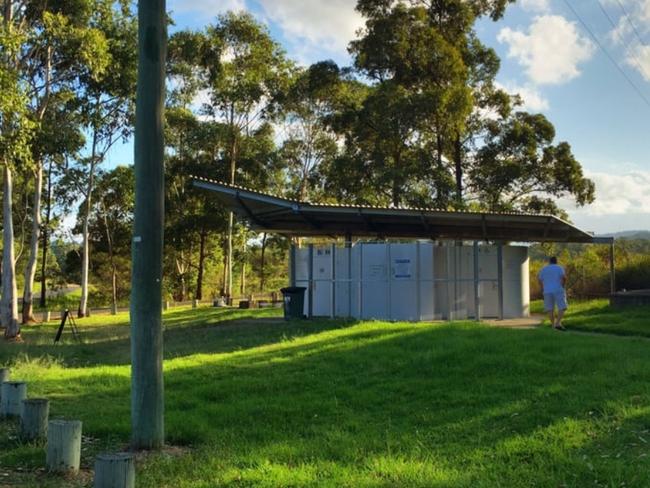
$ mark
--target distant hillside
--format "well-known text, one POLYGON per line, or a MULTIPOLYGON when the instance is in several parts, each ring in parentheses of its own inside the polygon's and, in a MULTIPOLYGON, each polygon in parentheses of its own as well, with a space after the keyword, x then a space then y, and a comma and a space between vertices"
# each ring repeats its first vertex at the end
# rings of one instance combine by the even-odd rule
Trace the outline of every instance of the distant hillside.
POLYGON ((631 230, 627 231, 623 231, 614 233, 602 234, 602 237, 609 237, 631 239, 643 239, 650 240, 650 230, 631 230))

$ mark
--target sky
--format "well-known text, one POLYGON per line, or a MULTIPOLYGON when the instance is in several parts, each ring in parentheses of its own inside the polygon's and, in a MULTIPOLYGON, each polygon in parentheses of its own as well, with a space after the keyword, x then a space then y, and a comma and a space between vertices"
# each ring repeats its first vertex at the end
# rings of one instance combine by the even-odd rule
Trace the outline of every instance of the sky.
MULTIPOLYGON (((559 202, 575 224, 586 230, 599 233, 650 229, 650 56, 650 0, 520 0, 509 6, 503 19, 496 22, 484 18, 475 25, 478 35, 485 44, 495 49, 501 59, 501 69, 497 79, 504 89, 522 96, 527 111, 544 113, 556 127, 556 140, 570 143, 587 176, 596 183, 596 201, 590 206, 578 208, 569 200, 559 202)), ((170 32, 185 28, 200 29, 214 20, 219 13, 228 10, 247 10, 268 27, 273 37, 283 45, 289 57, 305 65, 329 58, 341 65, 350 65, 347 47, 358 29, 363 27, 363 20, 354 10, 355 0, 168 0, 167 6, 175 23, 170 32)), ((108 156, 108 165, 129 164, 134 160, 132 142, 117 146, 108 156)))

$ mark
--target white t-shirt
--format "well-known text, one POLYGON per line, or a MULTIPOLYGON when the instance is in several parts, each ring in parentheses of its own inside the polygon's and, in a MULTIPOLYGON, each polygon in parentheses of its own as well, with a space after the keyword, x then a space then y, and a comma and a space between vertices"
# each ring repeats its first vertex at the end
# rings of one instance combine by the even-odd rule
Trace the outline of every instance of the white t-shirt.
POLYGON ((538 274, 538 278, 543 284, 543 293, 555 293, 563 290, 562 279, 565 275, 565 272, 563 267, 557 264, 549 264, 542 268, 538 274))

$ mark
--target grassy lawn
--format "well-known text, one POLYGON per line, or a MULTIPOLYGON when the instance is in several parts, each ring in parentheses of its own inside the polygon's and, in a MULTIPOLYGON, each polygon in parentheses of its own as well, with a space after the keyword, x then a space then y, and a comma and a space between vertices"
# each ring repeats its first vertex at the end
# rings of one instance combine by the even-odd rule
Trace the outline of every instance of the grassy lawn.
MULTIPOLYGON (((452 486, 469 487, 650 486, 650 341, 633 338, 557 333, 547 328, 515 330, 470 323, 426 324, 315 320, 288 323, 277 319, 278 310, 222 310, 205 308, 172 310, 165 315, 166 424, 168 441, 174 448, 138 459, 138 487, 286 486, 452 486)), ((78 418, 84 421, 83 463, 90 468, 95 452, 127 446, 129 435, 129 352, 127 316, 96 316, 79 321, 85 344, 74 344, 67 335, 64 345, 51 346, 55 324, 33 327, 25 332, 26 345, 0 345, 0 363, 11 365, 14 379, 27 379, 29 395, 50 397, 52 417, 78 418)), ((88 475, 69 481, 37 471, 45 463, 42 446, 20 444, 15 438, 13 423, 0 423, 0 485, 6 481, 27 486, 82 486, 90 484, 88 475)), ((628 322, 642 324, 644 311, 612 312, 595 303, 573 308, 566 325, 587 327, 591 320, 625 323, 621 315, 632 315, 628 322)))
MULTIPOLYGON (((650 337, 650 307, 635 307, 622 310, 611 308, 607 299, 586 301, 569 301, 569 312, 563 322, 570 330, 605 333, 609 334, 650 337)), ((543 303, 535 300, 531 305, 531 310, 535 313, 543 313, 543 303)), ((548 326, 548 319, 544 323, 548 326)))

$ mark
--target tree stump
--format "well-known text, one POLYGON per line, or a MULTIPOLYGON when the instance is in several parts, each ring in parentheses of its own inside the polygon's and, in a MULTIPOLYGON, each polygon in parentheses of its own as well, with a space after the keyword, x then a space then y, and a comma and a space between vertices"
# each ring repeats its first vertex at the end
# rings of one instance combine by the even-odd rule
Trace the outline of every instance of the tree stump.
POLYGON ((1 387, 2 383, 9 381, 10 373, 10 372, 9 368, 0 368, 0 402, 2 393, 1 387))
POLYGON ((27 392, 27 384, 24 382, 16 382, 6 381, 2 383, 0 398, 0 417, 15 417, 20 415, 21 407, 21 402, 26 398, 27 392))
POLYGON ((51 318, 51 312, 49 311, 44 311, 42 317, 42 321, 45 322, 49 322, 51 318))
POLYGON ((0 368, 0 385, 4 382, 9 381, 10 372, 9 368, 0 368))
POLYGON ((135 473, 134 456, 130 453, 106 453, 97 456, 95 463, 94 488, 135 488, 135 473))
POLYGON ((48 470, 58 472, 78 472, 80 463, 82 427, 82 422, 77 420, 51 420, 48 425, 47 438, 47 442, 46 463, 48 470))
POLYGON ((24 440, 33 440, 46 438, 47 434, 49 411, 49 400, 42 398, 37 398, 33 399, 26 399, 22 401, 20 429, 20 437, 24 440))

